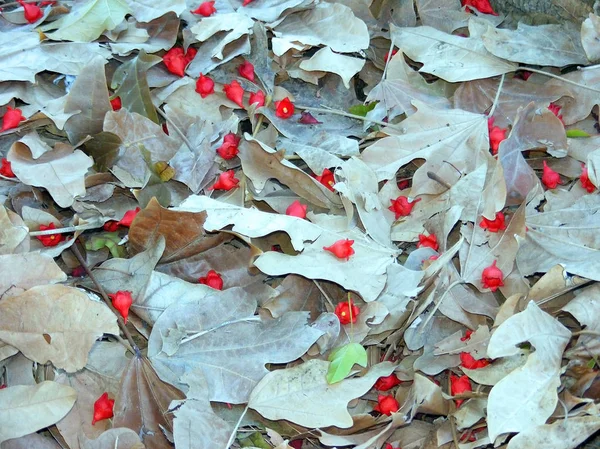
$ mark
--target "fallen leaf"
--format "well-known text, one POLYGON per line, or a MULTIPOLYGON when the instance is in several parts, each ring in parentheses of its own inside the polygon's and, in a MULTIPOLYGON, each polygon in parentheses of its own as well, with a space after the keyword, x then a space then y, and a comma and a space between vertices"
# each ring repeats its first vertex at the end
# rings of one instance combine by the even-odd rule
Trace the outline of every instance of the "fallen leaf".
POLYGON ((581 417, 571 417, 567 420, 563 420, 559 419, 551 424, 537 426, 527 431, 522 432, 510 440, 507 449, 533 449, 541 447, 548 449, 573 449, 580 446, 583 442, 597 431, 600 427, 600 418, 596 416, 583 416, 581 417))
POLYGON ((170 12, 174 12, 178 17, 186 8, 186 4, 185 0, 173 0, 163 4, 155 2, 151 0, 125 0, 129 7, 133 16, 140 22, 149 22, 160 17, 165 15, 170 12))
POLYGON ((363 59, 347 56, 333 52, 330 47, 324 47, 313 55, 310 59, 302 61, 299 67, 304 70, 309 71, 321 71, 334 73, 340 76, 346 88, 350 88, 350 81, 363 67, 365 63, 363 59))
POLYGON ((106 431, 96 439, 88 439, 86 435, 82 435, 80 444, 82 449, 104 449, 108 448, 115 449, 145 449, 146 447, 141 441, 137 433, 130 429, 124 428, 113 428, 106 431))
POLYGON ((349 343, 332 351, 328 359, 331 362, 328 369, 326 379, 329 384, 333 384, 341 381, 349 375, 354 365, 357 364, 363 367, 367 367, 367 353, 364 347, 357 343, 349 343))

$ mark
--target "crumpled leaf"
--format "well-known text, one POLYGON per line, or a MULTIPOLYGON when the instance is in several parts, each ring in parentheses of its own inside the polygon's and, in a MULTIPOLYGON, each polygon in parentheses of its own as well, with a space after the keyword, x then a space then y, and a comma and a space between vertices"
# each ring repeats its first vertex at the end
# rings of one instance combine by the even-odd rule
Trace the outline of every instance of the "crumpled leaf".
POLYGON ((52 425, 62 418, 72 407, 76 399, 76 392, 70 387, 50 381, 46 381, 33 386, 25 385, 14 386, 0 390, 0 429, 0 443, 10 439, 21 437, 52 425))
POLYGON ((248 406, 257 411, 266 418, 272 420, 285 419, 308 428, 334 426, 345 429, 353 425, 352 418, 347 410, 348 403, 353 399, 361 396, 369 390, 379 377, 386 376, 394 372, 394 367, 390 362, 385 362, 375 365, 362 377, 347 379, 333 385, 327 384, 326 375, 329 368, 329 362, 313 359, 295 367, 273 371, 266 375, 254 389, 248 402, 248 406))
POLYGON ((341 381, 347 377, 355 364, 365 367, 367 366, 367 353, 364 347, 358 343, 349 343, 333 351, 330 355, 328 359, 331 362, 328 369, 326 379, 329 384, 333 384, 341 381))
POLYGON ((42 155, 34 160, 30 148, 21 142, 16 142, 11 147, 7 155, 14 172, 23 183, 46 188, 58 205, 62 207, 68 207, 72 205, 76 197, 85 195, 84 177, 88 170, 93 164, 93 160, 79 150, 74 150, 72 146, 61 142, 56 143, 53 150, 42 155))
MULTIPOLYGON (((250 18, 238 12, 232 13, 221 14, 205 18, 191 27, 190 31, 198 41, 205 42, 218 33, 227 31, 227 35, 219 35, 218 44, 211 49, 211 57, 223 60, 225 47, 229 44, 248 34, 255 23, 250 18)), ((192 68, 193 63, 187 70, 197 70, 192 68)))
POLYGON ((557 389, 560 385, 561 360, 563 352, 571 337, 571 332, 551 316, 541 310, 534 302, 530 301, 526 309, 503 322, 493 334, 488 345, 488 358, 506 357, 518 354, 519 350, 517 345, 524 342, 530 342, 536 349, 529 356, 525 365, 514 370, 495 385, 489 395, 487 408, 488 418, 487 418, 490 441, 494 441, 498 435, 510 432, 525 432, 545 423, 546 419, 553 413, 558 401, 557 389))
POLYGON ((0 295, 3 295, 10 291, 19 294, 21 289, 26 290, 35 286, 41 286, 66 281, 66 275, 55 262, 53 258, 34 252, 20 254, 12 254, 0 255, 0 295))
POLYGON ((128 20, 129 25, 128 29, 119 33, 117 38, 117 42, 110 43, 111 50, 121 56, 126 55, 136 50, 143 50, 147 53, 154 53, 163 50, 167 50, 174 46, 179 28, 179 23, 174 13, 169 13, 148 22, 137 22, 131 16, 128 20), (143 42, 139 42, 138 34, 144 34, 148 36, 143 42))

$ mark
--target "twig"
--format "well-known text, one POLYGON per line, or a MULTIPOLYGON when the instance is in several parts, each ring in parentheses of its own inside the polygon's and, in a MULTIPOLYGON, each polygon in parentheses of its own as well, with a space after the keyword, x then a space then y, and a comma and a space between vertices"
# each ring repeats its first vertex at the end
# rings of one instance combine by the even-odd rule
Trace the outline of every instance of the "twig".
POLYGON ((361 121, 374 123, 403 133, 404 129, 401 127, 381 121, 374 119, 361 116, 345 112, 340 110, 324 108, 319 108, 297 105, 297 108, 320 113, 328 113, 356 119, 361 121))
POLYGON ((529 67, 521 66, 518 70, 524 70, 543 75, 562 81, 568 84, 574 85, 583 89, 598 93, 600 93, 600 90, 587 86, 557 75, 551 74, 551 73, 529 67))
POLYGON ((241 322, 259 321, 262 319, 258 316, 254 317, 248 317, 240 319, 232 320, 223 323, 213 328, 198 332, 185 338, 181 340, 181 344, 186 343, 200 337, 201 336, 225 326, 241 322))
POLYGON ((335 309, 335 306, 332 301, 328 294, 326 293, 319 283, 315 280, 313 280, 314 283, 326 299, 332 308, 335 309))
POLYGON ((247 404, 241 415, 235 425, 233 429, 229 439, 224 449, 229 449, 235 438, 237 431, 237 430, 241 424, 242 421, 249 408, 248 404, 247 404))
POLYGON ((50 229, 43 231, 33 231, 29 232, 29 236, 41 236, 58 234, 75 232, 78 231, 82 231, 91 229, 95 229, 101 227, 97 224, 93 224, 87 223, 89 224, 66 227, 62 228, 50 229))
POLYGON ((450 284, 450 285, 444 292, 438 302, 437 302, 427 318, 422 326, 423 330, 427 325, 435 313, 441 305, 442 302, 445 298, 448 293, 455 287, 455 286, 466 283, 462 280, 457 280, 450 284))
POLYGON ((77 242, 75 242, 70 249, 86 272, 100 293, 101 296, 108 307, 116 316, 119 327, 125 336, 131 347, 127 348, 134 354, 140 354, 140 351, 133 339, 128 329, 127 329, 123 319, 119 312, 114 307, 111 301, 103 287, 97 280, 82 256, 77 246, 77 242))
POLYGON ((157 112, 164 118, 172 129, 181 137, 184 142, 188 147, 192 153, 195 151, 195 148, 187 138, 181 129, 169 118, 167 116, 160 108, 156 108, 157 112))
POLYGON ((498 104, 500 95, 504 82, 505 78, 505 74, 502 74, 497 90, 496 95, 493 102, 492 107, 488 115, 488 117, 492 117, 498 104))
POLYGON ((435 173, 430 171, 428 171, 427 174, 428 177, 433 180, 437 182, 449 190, 453 187, 448 183, 445 181, 435 173))
POLYGON ((572 336, 587 335, 591 335, 595 336, 600 337, 600 332, 584 329, 576 332, 572 332, 572 336))

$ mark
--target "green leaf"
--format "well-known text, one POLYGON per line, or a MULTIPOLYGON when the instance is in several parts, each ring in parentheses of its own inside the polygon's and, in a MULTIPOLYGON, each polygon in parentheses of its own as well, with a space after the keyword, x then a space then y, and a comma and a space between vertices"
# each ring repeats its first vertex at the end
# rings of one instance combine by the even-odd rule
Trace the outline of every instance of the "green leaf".
POLYGON ((590 137, 590 134, 582 130, 576 129, 570 129, 566 131, 566 136, 570 138, 575 138, 590 137))
POLYGON ((122 106, 130 112, 135 112, 148 118, 158 124, 158 116, 152 101, 149 87, 146 76, 148 69, 162 61, 162 58, 154 55, 149 55, 142 49, 137 57, 121 65, 114 73, 111 84, 111 88, 116 90, 113 96, 120 96, 122 102, 122 106))
POLYGON ((354 364, 358 364, 363 367, 367 367, 367 354, 365 348, 357 343, 351 343, 336 349, 330 354, 329 359, 331 363, 328 370, 326 378, 328 383, 331 384, 341 381, 349 374, 354 364))
POLYGON ((74 2, 74 6, 70 13, 55 21, 45 26, 41 27, 42 31, 53 29, 58 29, 54 32, 45 34, 53 40, 64 40, 78 42, 90 42, 95 40, 105 31, 115 29, 131 11, 125 0, 91 0, 83 3, 74 2))
POLYGON ((97 251, 105 247, 109 250, 112 256, 116 258, 121 258, 125 257, 125 252, 124 247, 117 245, 121 239, 117 232, 107 232, 99 234, 93 236, 85 242, 85 246, 86 250, 91 251, 97 251))
POLYGON ((367 105, 360 104, 351 106, 349 109, 349 112, 355 115, 357 115, 365 117, 369 111, 373 110, 377 104, 378 102, 374 101, 367 105))

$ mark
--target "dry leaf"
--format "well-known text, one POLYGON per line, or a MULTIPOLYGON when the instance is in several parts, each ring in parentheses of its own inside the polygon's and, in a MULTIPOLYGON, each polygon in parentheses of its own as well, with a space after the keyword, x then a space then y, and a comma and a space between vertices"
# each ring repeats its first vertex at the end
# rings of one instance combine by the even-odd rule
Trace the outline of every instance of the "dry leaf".
POLYGON ((527 431, 521 433, 510 440, 507 449, 536 449, 542 447, 546 449, 573 449, 580 446, 583 442, 597 431, 600 427, 600 418, 596 416, 585 416, 581 417, 570 417, 567 419, 560 419, 551 424, 538 426, 527 431))
POLYGON ((50 436, 43 436, 36 433, 32 433, 22 437, 9 440, 1 444, 2 449, 61 449, 61 446, 57 443, 55 439, 50 436))
MULTIPOLYGON (((562 309, 575 317, 580 324, 585 326, 585 330, 594 333, 600 332, 600 305, 597 300, 600 293, 600 286, 593 285, 578 292, 577 296, 565 306, 562 309)), ((600 345, 595 335, 591 334, 584 334, 579 336, 576 344, 566 352, 569 357, 588 357, 592 354, 597 354, 600 350, 600 345)))
POLYGON ((333 52, 330 47, 324 47, 313 55, 310 59, 302 61, 299 66, 302 69, 308 71, 318 71, 331 72, 340 76, 346 88, 350 88, 350 81, 357 73, 361 71, 365 63, 365 60, 336 53, 333 52))
POLYGON ((140 438, 137 433, 130 429, 124 428, 113 428, 106 431, 96 439, 88 439, 84 434, 81 438, 80 444, 82 449, 146 449, 146 447, 140 440, 140 438))

